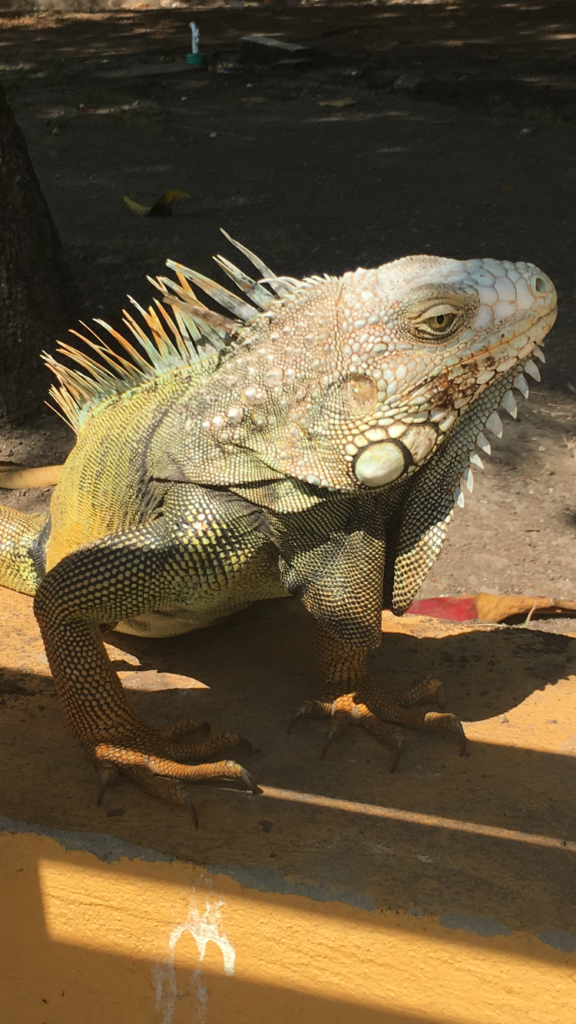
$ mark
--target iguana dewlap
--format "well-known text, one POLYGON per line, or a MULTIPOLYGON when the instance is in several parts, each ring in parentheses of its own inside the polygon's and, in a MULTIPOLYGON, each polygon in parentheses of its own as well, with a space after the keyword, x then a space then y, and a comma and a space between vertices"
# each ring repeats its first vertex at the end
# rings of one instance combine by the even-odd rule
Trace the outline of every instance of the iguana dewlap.
POLYGON ((501 435, 500 406, 516 416, 515 389, 528 396, 525 374, 540 379, 534 358, 544 359, 539 345, 556 317, 556 292, 549 278, 532 264, 416 256, 334 278, 280 279, 245 248, 238 246, 260 272, 257 282, 219 256, 217 262, 239 288, 241 298, 184 266, 168 262, 178 280, 156 279, 162 297, 136 320, 125 312, 131 343, 100 321, 121 346, 114 349, 95 335, 83 339, 96 355, 62 344, 60 351, 81 366, 76 371, 45 357, 60 382, 50 393, 78 436, 54 492, 49 519, 0 509, 0 584, 35 596, 35 610, 65 717, 99 767, 103 787, 121 770, 159 796, 189 803, 186 782, 213 777, 252 779, 236 761, 212 761, 216 753, 239 744, 236 734, 192 743, 185 737, 206 724, 191 720, 161 731, 144 726, 131 710, 100 640, 103 624, 140 635, 167 636, 199 628, 259 599, 295 593, 314 617, 322 681, 321 699, 307 702, 299 713, 333 718, 326 744, 350 723, 360 724, 401 750, 401 726, 443 729, 465 739, 456 716, 420 709, 419 703, 439 698, 437 679, 428 681, 403 694, 384 693, 366 674, 367 651, 380 643, 382 608, 405 612, 439 553, 455 504, 463 504, 463 485, 472 490, 471 463, 482 466, 476 449, 490 450, 484 430, 501 435), (232 319, 207 308, 191 286, 209 295, 232 319))

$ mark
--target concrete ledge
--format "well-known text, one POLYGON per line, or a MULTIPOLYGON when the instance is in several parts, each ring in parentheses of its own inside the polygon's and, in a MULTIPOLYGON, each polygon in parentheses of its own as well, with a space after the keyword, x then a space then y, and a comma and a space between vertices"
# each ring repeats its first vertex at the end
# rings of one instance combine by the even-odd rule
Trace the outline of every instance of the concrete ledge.
POLYGON ((215 729, 235 727, 250 736, 257 748, 251 767, 264 788, 261 798, 231 788, 199 787, 195 799, 202 827, 196 832, 182 810, 155 802, 125 780, 96 808, 94 773, 61 718, 28 598, 1 591, 4 636, 0 667, 0 869, 3 898, 0 922, 1 998, 5 1020, 22 1024, 149 1024, 270 1024, 350 1024, 507 1024, 518 1019, 572 1024, 576 949, 575 879, 576 835, 573 790, 576 642, 574 637, 518 629, 441 623, 415 616, 399 620, 384 616, 383 648, 374 656, 373 671, 394 686, 408 685, 426 671, 444 679, 452 710, 465 718, 471 757, 460 758, 448 740, 412 733, 396 776, 388 773, 389 753, 359 730, 349 730, 323 763, 317 759, 325 726, 317 722, 287 738, 283 724, 316 685, 307 617, 296 601, 266 602, 196 636, 149 642, 109 633, 107 645, 140 716, 157 725, 189 713, 211 719, 215 729))
POLYGON ((89 852, 67 850, 56 839, 30 834, 0 835, 4 891, 0 955, 11 971, 1 984, 4 1019, 25 1024, 102 1024, 123 1024, 127 1019, 142 1024, 177 1024, 197 1020, 212 1024, 263 1024, 299 1020, 316 1024, 377 1024, 483 1024, 516 1020, 573 1022, 574 959, 525 934, 513 934, 489 918, 467 919, 464 914, 444 922, 415 909, 410 913, 352 907, 335 899, 322 901, 244 886, 223 872, 215 873, 180 861, 135 857, 132 850, 110 864, 89 852))

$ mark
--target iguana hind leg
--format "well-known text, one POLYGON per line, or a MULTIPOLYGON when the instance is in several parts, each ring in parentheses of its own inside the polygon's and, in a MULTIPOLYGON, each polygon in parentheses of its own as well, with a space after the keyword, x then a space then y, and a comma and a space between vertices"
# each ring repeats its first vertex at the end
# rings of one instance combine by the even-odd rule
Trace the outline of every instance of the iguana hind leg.
POLYGON ((316 641, 323 684, 320 699, 305 701, 290 725, 289 730, 304 717, 332 718, 332 724, 327 734, 322 753, 323 759, 331 742, 350 725, 361 726, 373 734, 379 741, 392 744, 394 749, 391 771, 396 769, 403 746, 403 733, 399 726, 445 732, 458 737, 461 755, 466 751, 466 739, 459 719, 450 713, 426 711, 417 706, 424 702, 444 705, 444 695, 442 685, 438 679, 432 678, 424 680, 405 692, 385 691, 369 675, 366 669, 367 650, 353 647, 338 639, 316 624, 316 641))
POLYGON ((186 721, 165 729, 155 729, 141 723, 131 708, 102 643, 100 625, 131 618, 162 607, 180 589, 193 587, 193 557, 183 542, 182 534, 175 536, 170 521, 162 517, 145 526, 105 538, 71 553, 50 570, 36 591, 35 610, 64 716, 101 773, 100 795, 120 770, 156 796, 189 806, 189 795, 185 783, 218 778, 243 781, 257 793, 258 789, 247 771, 234 760, 211 762, 216 753, 242 744, 241 737, 228 733, 216 739, 187 744, 182 741, 183 734, 204 723, 186 721), (185 761, 201 761, 192 765, 185 761))
POLYGON ((34 559, 34 546, 48 518, 46 514, 27 514, 5 506, 0 506, 0 585, 24 594, 34 595, 40 582, 38 561, 34 559))

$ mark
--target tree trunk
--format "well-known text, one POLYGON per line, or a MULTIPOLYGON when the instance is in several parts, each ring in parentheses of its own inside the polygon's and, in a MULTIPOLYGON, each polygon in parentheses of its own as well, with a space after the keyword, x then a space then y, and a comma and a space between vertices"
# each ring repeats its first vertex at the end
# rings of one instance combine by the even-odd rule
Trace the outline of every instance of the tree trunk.
POLYGON ((25 141, 0 86, 0 425, 21 423, 42 411, 50 377, 38 355, 45 348, 52 349, 57 336, 62 336, 75 319, 76 295, 74 284, 66 263, 59 237, 30 160, 25 141))

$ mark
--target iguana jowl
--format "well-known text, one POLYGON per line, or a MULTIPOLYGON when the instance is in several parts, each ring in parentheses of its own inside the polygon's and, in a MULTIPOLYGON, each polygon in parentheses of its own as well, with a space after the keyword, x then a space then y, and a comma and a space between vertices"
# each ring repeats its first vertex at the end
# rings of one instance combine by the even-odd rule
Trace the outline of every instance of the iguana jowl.
POLYGON ((556 292, 548 277, 531 264, 485 260, 457 261, 427 256, 408 257, 374 269, 300 281, 276 276, 249 251, 238 245, 260 272, 256 282, 220 256, 217 261, 243 294, 239 297, 197 273, 169 261, 177 280, 156 279, 162 298, 142 314, 143 327, 127 312, 124 319, 137 344, 106 327, 121 345, 122 356, 95 335, 84 339, 96 352, 95 359, 66 344, 60 350, 81 366, 75 371, 46 357, 60 384, 50 393, 79 436, 53 495, 49 519, 0 509, 0 584, 35 596, 35 610, 65 717, 100 770, 103 785, 121 770, 157 796, 189 803, 187 782, 215 777, 252 779, 237 762, 210 759, 239 742, 235 735, 189 743, 190 734, 206 724, 189 720, 160 731, 143 725, 131 710, 104 650, 100 631, 104 623, 139 636, 169 636, 199 628, 259 599, 297 593, 314 618, 322 684, 320 700, 309 700, 297 714, 332 717, 326 744, 349 724, 361 725, 400 751, 402 726, 444 730, 466 740, 456 716, 419 708, 436 697, 437 680, 421 683, 406 694, 386 694, 366 673, 366 653, 381 642, 381 609, 406 610, 440 550, 455 503, 463 504, 461 480, 471 489, 470 463, 481 464, 476 448, 489 451, 484 429, 501 434, 500 406, 515 416, 514 388, 527 395, 525 373, 540 379, 533 357, 544 358, 538 346, 556 317, 556 292), (217 314, 202 303, 191 286, 207 294, 234 317, 217 314))

